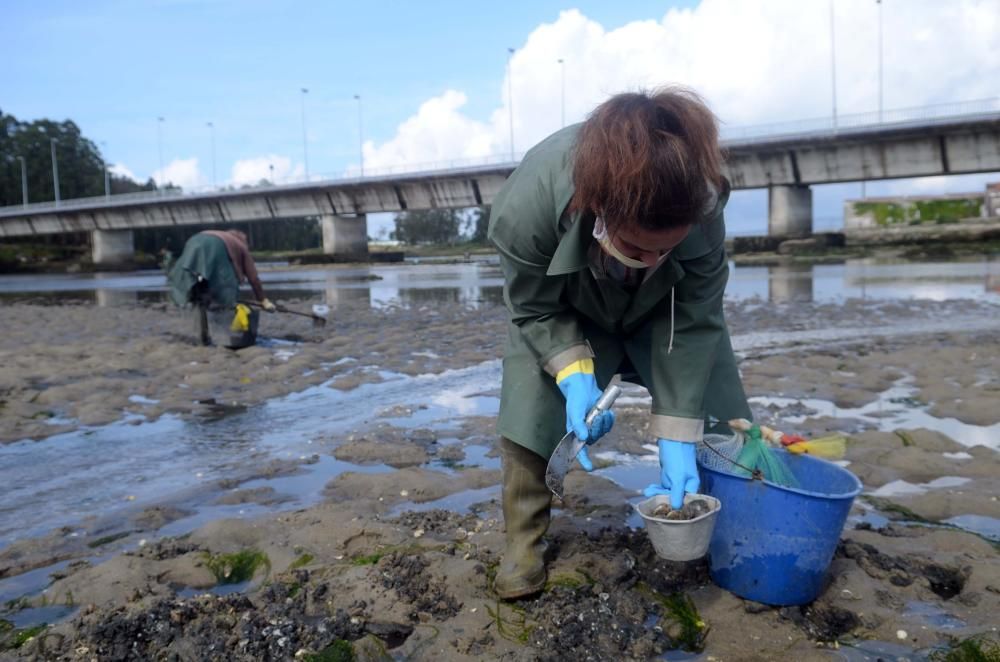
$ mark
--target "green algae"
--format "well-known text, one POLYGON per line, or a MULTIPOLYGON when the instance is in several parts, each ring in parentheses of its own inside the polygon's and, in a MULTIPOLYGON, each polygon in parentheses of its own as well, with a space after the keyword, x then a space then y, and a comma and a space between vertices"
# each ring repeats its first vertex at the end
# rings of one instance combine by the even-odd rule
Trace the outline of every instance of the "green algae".
POLYGON ((550 577, 546 585, 546 590, 550 590, 554 588, 564 588, 572 590, 585 587, 590 587, 594 586, 595 582, 594 578, 585 571, 578 568, 571 573, 564 573, 550 577))
POLYGON ((353 647, 351 643, 343 639, 339 639, 318 653, 307 654, 301 657, 306 662, 352 662, 356 659, 353 647))
POLYGON ((15 650, 20 648, 31 639, 45 631, 49 627, 45 624, 41 624, 27 628, 19 629, 13 627, 13 624, 8 621, 0 619, 0 650, 15 650))
POLYGON ((87 543, 89 548, 97 548, 127 537, 133 532, 129 531, 123 531, 117 533, 111 534, 94 540, 87 543))
POLYGON ((575 576, 567 574, 563 574, 553 577, 551 577, 547 583, 546 590, 550 590, 553 588, 564 588, 574 590, 583 587, 587 585, 585 580, 575 576))
POLYGON ((352 565, 356 566, 375 565, 383 557, 384 553, 382 552, 378 552, 367 555, 361 555, 352 557, 351 562, 352 565))
POLYGON ((677 593, 668 596, 660 593, 645 583, 638 586, 639 591, 659 604, 663 609, 664 634, 670 639, 672 648, 679 648, 687 652, 698 653, 703 651, 710 628, 701 617, 692 599, 687 594, 677 593))
POLYGON ((955 640, 948 649, 936 651, 928 657, 933 662, 1000 662, 1000 641, 988 634, 984 634, 962 640, 955 640))
POLYGON ((498 598, 495 610, 486 604, 486 609, 501 637, 508 640, 522 645, 527 643, 536 625, 529 620, 525 609, 521 606, 502 602, 498 598))
POLYGON ((297 558, 293 562, 288 569, 293 570, 301 568, 307 565, 313 561, 315 557, 311 554, 307 553, 303 553, 297 558))
POLYGON ((228 554, 207 554, 206 565, 216 578, 219 584, 233 584, 251 580, 259 568, 264 567, 269 574, 271 566, 269 558, 265 553, 254 549, 250 549, 228 554))

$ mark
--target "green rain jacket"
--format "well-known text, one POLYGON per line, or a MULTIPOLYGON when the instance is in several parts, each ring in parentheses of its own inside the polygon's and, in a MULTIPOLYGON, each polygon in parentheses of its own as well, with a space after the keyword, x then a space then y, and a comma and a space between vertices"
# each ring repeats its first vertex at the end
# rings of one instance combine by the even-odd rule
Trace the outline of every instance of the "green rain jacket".
POLYGON ((692 442, 701 440, 707 415, 723 421, 738 417, 750 417, 723 313, 723 295, 729 272, 724 243, 725 230, 722 210, 728 198, 728 184, 713 211, 654 269, 649 270, 640 286, 632 294, 590 263, 594 216, 566 211, 574 191, 572 180, 572 152, 579 124, 557 132, 532 149, 504 185, 492 204, 488 236, 498 250, 505 279, 504 298, 510 312, 498 428, 502 435, 548 459, 565 430, 565 401, 554 380, 556 374, 575 360, 593 357, 597 382, 603 389, 616 373, 636 373, 627 379, 645 385, 653 396, 649 437, 692 442))
POLYGON ((190 302, 191 291, 200 277, 208 281, 212 302, 218 306, 230 308, 236 305, 239 294, 239 280, 222 239, 205 233, 198 233, 190 238, 185 244, 183 252, 173 265, 168 275, 171 297, 175 304, 182 306, 190 302))

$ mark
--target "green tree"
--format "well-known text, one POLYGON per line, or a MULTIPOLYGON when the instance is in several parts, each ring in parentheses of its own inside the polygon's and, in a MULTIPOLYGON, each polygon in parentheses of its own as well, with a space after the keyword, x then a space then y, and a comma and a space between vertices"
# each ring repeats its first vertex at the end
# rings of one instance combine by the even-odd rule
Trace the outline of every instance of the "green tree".
MULTIPOLYGON (((60 123, 47 120, 24 122, 0 112, 0 206, 22 204, 21 162, 17 157, 23 157, 26 166, 29 202, 45 202, 54 200, 50 139, 56 138, 61 200, 104 195, 104 165, 100 151, 92 141, 84 137, 76 124, 68 120, 60 123)), ((314 219, 282 219, 252 223, 228 224, 246 231, 254 250, 302 250, 318 246, 321 242, 319 226, 314 219)), ((135 242, 137 250, 153 256, 164 248, 178 254, 190 236, 204 229, 219 229, 219 224, 136 229, 135 242)), ((87 243, 86 233, 68 234, 7 239, 4 243, 81 246, 87 243)), ((127 177, 109 174, 110 191, 112 195, 155 189, 156 183, 152 178, 141 184, 127 177)), ((164 188, 177 188, 167 182, 164 188)), ((259 185, 268 184, 265 179, 259 185)))
POLYGON ((430 209, 432 210, 409 211, 398 214, 394 218, 395 229, 391 234, 391 238, 411 245, 421 243, 444 244, 455 244, 459 238, 462 219, 457 211, 448 209, 430 209))
MULTIPOLYGON (((26 168, 29 202, 42 202, 55 200, 51 154, 51 139, 56 139, 56 152, 59 175, 60 198, 64 200, 104 195, 104 167, 101 153, 93 142, 82 135, 78 126, 71 120, 57 122, 47 119, 23 122, 0 111, 0 206, 22 204, 21 160, 17 157, 23 157, 26 168)), ((110 189, 113 194, 155 189, 152 179, 141 185, 128 178, 111 174, 110 189)))

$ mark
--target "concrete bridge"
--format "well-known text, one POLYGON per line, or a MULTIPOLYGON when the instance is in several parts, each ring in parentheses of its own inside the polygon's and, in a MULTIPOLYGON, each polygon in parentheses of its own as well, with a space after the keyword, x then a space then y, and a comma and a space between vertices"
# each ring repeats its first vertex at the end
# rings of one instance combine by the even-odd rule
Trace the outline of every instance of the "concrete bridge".
MULTIPOLYGON (((132 255, 134 229, 200 224, 217 224, 315 216, 321 223, 324 253, 348 258, 367 255, 367 213, 442 208, 466 208, 490 203, 517 163, 504 161, 461 167, 204 193, 186 193, 169 190, 0 208, 0 238, 91 231, 93 260, 99 264, 128 260, 132 255)), ((962 112, 916 117, 887 115, 889 121, 867 124, 860 120, 871 115, 842 117, 839 126, 778 125, 745 130, 722 141, 728 152, 727 174, 735 189, 769 189, 769 235, 804 236, 812 231, 812 184, 1000 171, 1000 103, 992 100, 972 109, 955 106, 962 112)))

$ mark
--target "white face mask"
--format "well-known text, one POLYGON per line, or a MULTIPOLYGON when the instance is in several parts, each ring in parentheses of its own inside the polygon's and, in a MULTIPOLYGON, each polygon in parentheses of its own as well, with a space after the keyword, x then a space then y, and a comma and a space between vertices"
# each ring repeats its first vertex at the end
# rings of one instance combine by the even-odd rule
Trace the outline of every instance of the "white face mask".
POLYGON ((614 244, 607 232, 606 226, 603 220, 598 216, 595 221, 594 227, 592 235, 605 252, 625 266, 632 269, 644 269, 648 266, 643 262, 624 255, 614 244))

